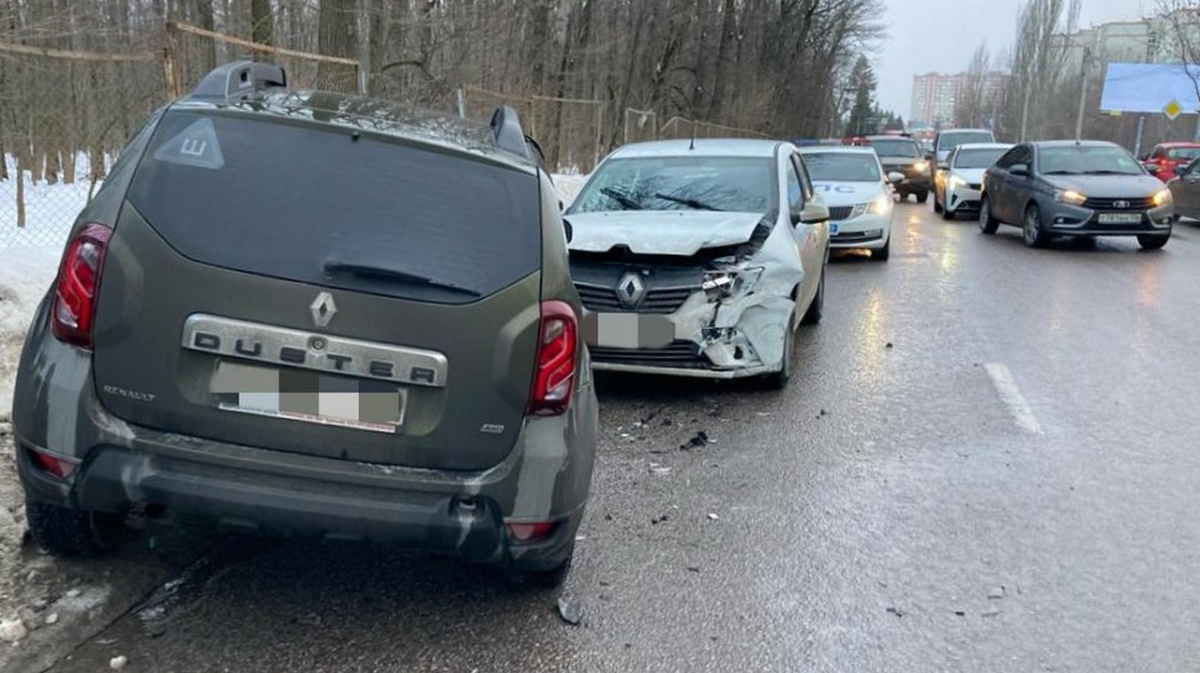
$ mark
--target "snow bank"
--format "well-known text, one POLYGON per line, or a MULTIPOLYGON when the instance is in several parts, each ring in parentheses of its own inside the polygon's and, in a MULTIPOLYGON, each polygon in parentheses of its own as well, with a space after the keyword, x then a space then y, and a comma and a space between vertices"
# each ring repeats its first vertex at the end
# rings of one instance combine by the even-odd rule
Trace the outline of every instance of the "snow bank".
POLYGON ((582 188, 588 177, 587 175, 569 174, 555 174, 552 178, 565 206, 569 206, 582 188))
POLYGON ((10 414, 12 405, 12 391, 15 380, 16 368, 25 334, 34 312, 54 279, 61 252, 58 248, 16 248, 0 249, 0 422, 7 420, 10 414))
MULTIPOLYGON (((88 155, 81 153, 76 156, 76 183, 68 185, 60 183, 51 185, 43 181, 34 185, 30 173, 24 172, 25 227, 18 228, 16 195, 17 187, 15 159, 8 155, 4 157, 10 178, 0 182, 0 261, 4 260, 5 250, 13 248, 48 247, 61 249, 77 216, 88 201, 89 191, 93 189, 86 177, 90 171, 88 155)), ((98 189, 101 183, 97 183, 94 189, 98 189)))

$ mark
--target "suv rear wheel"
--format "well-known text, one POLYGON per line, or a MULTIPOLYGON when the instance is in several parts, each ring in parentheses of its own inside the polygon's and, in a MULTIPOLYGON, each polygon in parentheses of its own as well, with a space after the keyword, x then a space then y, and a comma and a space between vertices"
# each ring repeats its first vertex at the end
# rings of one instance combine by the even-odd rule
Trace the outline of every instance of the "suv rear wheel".
POLYGON ((124 530, 124 517, 116 514, 73 509, 35 501, 26 501, 27 524, 34 540, 53 554, 66 557, 88 557, 110 550, 118 544, 124 530))

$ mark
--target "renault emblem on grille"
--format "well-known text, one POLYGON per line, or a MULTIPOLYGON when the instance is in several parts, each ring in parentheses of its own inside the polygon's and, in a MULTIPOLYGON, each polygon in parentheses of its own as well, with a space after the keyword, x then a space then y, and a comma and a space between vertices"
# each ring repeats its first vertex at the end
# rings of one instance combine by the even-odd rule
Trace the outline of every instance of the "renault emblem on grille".
POLYGON ((327 292, 320 292, 310 306, 310 309, 314 323, 318 327, 327 327, 337 312, 336 304, 331 294, 327 292))
POLYGON ((1131 205, 1129 201, 1125 200, 1117 200, 1113 202, 1113 206, 1117 209, 1128 209, 1131 205))
POLYGON ((627 273, 622 277, 617 286, 616 292, 623 305, 627 307, 632 307, 639 303, 645 292, 645 286, 637 274, 633 273, 627 273))

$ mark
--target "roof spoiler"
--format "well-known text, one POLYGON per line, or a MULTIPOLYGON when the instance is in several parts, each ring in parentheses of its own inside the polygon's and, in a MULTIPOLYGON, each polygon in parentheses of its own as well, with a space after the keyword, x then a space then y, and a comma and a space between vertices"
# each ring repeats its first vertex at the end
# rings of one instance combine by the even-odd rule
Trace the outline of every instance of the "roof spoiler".
POLYGON ((226 102, 237 102, 246 100, 256 94, 271 88, 283 88, 287 86, 287 79, 285 69, 279 65, 242 60, 221 65, 209 72, 192 92, 188 98, 226 102))
POLYGON ((503 105, 495 110, 490 123, 493 145, 502 150, 526 159, 534 160, 529 147, 529 140, 522 129, 517 112, 511 106, 503 105))

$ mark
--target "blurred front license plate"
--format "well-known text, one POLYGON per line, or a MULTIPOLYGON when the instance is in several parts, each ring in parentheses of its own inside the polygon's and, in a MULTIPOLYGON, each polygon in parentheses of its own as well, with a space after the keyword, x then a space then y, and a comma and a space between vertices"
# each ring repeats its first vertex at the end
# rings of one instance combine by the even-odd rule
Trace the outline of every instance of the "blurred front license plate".
POLYGON ((642 349, 661 348, 670 344, 675 339, 674 324, 664 315, 629 313, 587 313, 583 320, 583 332, 585 340, 589 345, 608 348, 642 349))
POLYGON ((1101 224, 1139 224, 1142 220, 1142 215, 1134 213, 1101 213, 1098 219, 1101 224))
POLYGON ((395 385, 380 381, 323 374, 309 371, 253 366, 221 361, 212 380, 211 389, 218 408, 227 411, 385 433, 396 433, 403 424, 406 394, 395 385))
POLYGON ((834 235, 838 234, 839 230, 839 223, 834 222, 829 225, 829 230, 830 234, 834 235))

